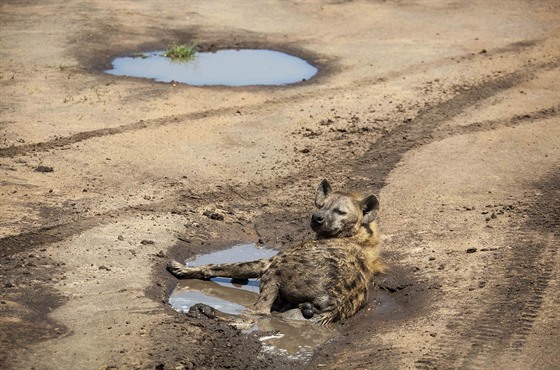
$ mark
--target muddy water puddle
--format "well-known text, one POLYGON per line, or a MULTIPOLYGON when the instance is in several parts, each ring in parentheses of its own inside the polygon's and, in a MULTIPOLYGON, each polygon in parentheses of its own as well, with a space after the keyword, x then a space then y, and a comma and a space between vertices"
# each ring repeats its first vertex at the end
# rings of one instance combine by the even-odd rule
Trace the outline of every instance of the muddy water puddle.
MULTIPOLYGON (((170 298, 170 303, 175 309, 187 312, 195 303, 205 303, 223 312, 233 314, 239 314, 254 303, 259 292, 259 281, 256 279, 249 279, 247 283, 241 284, 226 278, 217 277, 213 278, 209 281, 197 280, 181 280, 170 298)), ((253 244, 237 245, 229 249, 199 256, 192 260, 187 260, 185 265, 192 266, 197 266, 214 263, 231 263, 256 260, 265 258, 269 258, 278 253, 276 251, 264 248, 259 248, 253 244)))
POLYGON ((317 72, 317 68, 300 58, 284 53, 272 50, 252 49, 235 49, 212 52, 197 52, 193 60, 185 61, 175 61, 164 56, 164 51, 151 52, 133 56, 116 58, 112 64, 113 68, 104 72, 112 75, 147 78, 162 82, 178 82, 196 86, 220 85, 231 86, 272 85, 286 85, 304 81, 313 77, 317 72))
MULTIPOLYGON (((186 312, 195 304, 204 303, 224 313, 235 315, 240 315, 241 321, 250 316, 249 324, 244 327, 243 332, 252 332, 257 331, 264 334, 259 338, 263 344, 263 351, 283 355, 293 359, 305 359, 310 358, 315 348, 337 335, 333 327, 324 327, 311 324, 305 321, 285 321, 275 317, 254 317, 246 314, 246 310, 253 306, 258 296, 259 290, 259 281, 255 279, 249 279, 249 283, 241 284, 226 278, 214 278, 209 281, 197 280, 181 280, 169 299, 170 303, 175 310, 186 312)), ((255 260, 274 256, 278 252, 264 248, 260 248, 253 244, 235 246, 226 250, 200 256, 193 260, 185 261, 188 266, 197 266, 210 263, 230 263, 255 260)))

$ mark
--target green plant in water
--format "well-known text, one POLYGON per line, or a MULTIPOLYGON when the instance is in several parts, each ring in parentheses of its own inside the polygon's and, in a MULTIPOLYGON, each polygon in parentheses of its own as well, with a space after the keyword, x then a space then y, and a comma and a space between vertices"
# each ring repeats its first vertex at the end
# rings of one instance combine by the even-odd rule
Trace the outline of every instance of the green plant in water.
POLYGON ((137 58, 147 59, 149 57, 146 54, 142 53, 133 53, 132 56, 132 58, 136 59, 137 58))
POLYGON ((180 61, 187 61, 193 59, 195 56, 196 52, 194 49, 197 45, 188 45, 182 44, 184 45, 176 45, 172 46, 165 51, 163 55, 173 60, 180 61))

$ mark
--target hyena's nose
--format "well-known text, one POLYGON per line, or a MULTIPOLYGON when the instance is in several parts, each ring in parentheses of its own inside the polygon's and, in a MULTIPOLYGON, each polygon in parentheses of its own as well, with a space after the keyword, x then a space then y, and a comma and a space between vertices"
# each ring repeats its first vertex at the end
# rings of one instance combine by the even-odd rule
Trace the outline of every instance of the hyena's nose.
POLYGON ((317 225, 322 225, 324 223, 325 219, 319 214, 314 214, 312 217, 312 223, 316 224, 317 225))

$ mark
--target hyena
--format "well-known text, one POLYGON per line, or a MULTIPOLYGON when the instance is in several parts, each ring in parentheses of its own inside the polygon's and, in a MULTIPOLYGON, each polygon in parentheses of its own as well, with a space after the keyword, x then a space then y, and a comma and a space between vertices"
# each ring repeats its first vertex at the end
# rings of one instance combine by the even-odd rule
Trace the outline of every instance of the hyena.
POLYGON ((260 293, 252 313, 265 316, 273 311, 286 311, 299 308, 303 317, 319 324, 326 324, 350 317, 360 310, 368 301, 368 288, 375 274, 385 272, 379 253, 379 237, 376 221, 379 208, 379 202, 375 195, 361 196, 351 193, 333 192, 328 181, 324 179, 316 191, 315 201, 318 211, 311 216, 311 227, 316 234, 316 239, 288 247, 271 258, 247 262, 223 264, 211 264, 195 267, 187 267, 175 261, 168 261, 167 269, 176 277, 182 279, 208 279, 214 277, 224 277, 240 279, 260 278, 260 293))

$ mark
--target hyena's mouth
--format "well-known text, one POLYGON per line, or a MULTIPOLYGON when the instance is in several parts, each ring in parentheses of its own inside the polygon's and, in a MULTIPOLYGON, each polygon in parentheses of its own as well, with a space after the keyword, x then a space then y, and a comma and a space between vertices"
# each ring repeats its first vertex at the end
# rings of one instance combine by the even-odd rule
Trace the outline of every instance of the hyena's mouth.
POLYGON ((311 223, 311 227, 313 231, 317 234, 321 236, 328 237, 334 237, 340 234, 342 230, 342 229, 338 228, 334 229, 332 227, 328 227, 323 224, 318 224, 312 221, 311 223))

